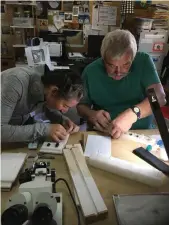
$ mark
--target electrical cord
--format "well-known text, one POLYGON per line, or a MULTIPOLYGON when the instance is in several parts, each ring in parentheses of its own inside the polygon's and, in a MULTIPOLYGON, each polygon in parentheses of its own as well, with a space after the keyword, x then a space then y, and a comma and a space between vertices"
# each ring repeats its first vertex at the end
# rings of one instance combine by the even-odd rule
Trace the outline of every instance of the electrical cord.
POLYGON ((53 184, 56 185, 56 183, 60 182, 58 181, 63 181, 66 185, 70 195, 72 199, 74 205, 77 213, 78 225, 81 225, 80 218, 80 214, 77 206, 74 198, 69 186, 67 181, 63 178, 58 178, 58 180, 57 178, 53 184))

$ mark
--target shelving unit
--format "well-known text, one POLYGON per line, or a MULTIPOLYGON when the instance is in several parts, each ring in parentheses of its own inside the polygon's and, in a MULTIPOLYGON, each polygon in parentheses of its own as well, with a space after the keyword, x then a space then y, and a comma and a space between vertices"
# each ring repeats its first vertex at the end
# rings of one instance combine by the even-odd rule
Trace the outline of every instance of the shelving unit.
POLYGON ((37 5, 35 1, 30 2, 32 3, 22 1, 24 2, 5 2, 6 12, 9 18, 11 31, 13 54, 13 59, 15 62, 15 66, 21 65, 25 65, 25 58, 24 54, 25 54, 24 48, 25 48, 29 39, 34 37, 37 36, 37 31, 36 27, 37 23, 36 6, 37 5), (19 59, 19 64, 18 62, 19 59))
POLYGON ((22 44, 16 44, 12 46, 15 48, 19 48, 26 47, 26 45, 22 44))
POLYGON ((17 26, 13 25, 9 27, 13 28, 26 29, 36 28, 34 27, 36 26, 17 26))
POLYGON ((6 2, 6 5, 16 5, 27 6, 31 5, 29 6, 36 6, 36 3, 27 3, 21 2, 23 3, 11 2, 6 2))

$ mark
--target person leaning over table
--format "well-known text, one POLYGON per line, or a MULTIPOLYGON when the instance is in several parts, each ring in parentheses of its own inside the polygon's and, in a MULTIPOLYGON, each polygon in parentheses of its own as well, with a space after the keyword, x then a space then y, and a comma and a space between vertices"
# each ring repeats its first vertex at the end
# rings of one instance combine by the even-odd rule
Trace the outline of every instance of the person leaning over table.
POLYGON ((83 86, 81 78, 73 72, 55 71, 50 71, 46 65, 44 70, 44 66, 30 67, 12 68, 2 72, 1 77, 1 138, 2 142, 31 142, 37 140, 42 137, 51 137, 54 141, 58 142, 65 139, 68 133, 73 133, 78 131, 79 127, 61 113, 67 112, 69 108, 74 107, 79 101, 83 95, 83 86))
POLYGON ((150 88, 154 88, 161 106, 165 105, 166 101, 164 91, 159 79, 155 66, 151 58, 147 53, 141 52, 137 52, 137 47, 135 38, 128 30, 116 30, 109 33, 104 37, 101 48, 101 57, 86 67, 83 73, 83 77, 85 85, 85 95, 78 105, 77 109, 80 115, 88 120, 89 123, 93 125, 94 128, 100 131, 108 133, 114 138, 119 138, 122 134, 130 129, 148 129, 151 127, 152 119, 152 111, 147 97, 146 96, 146 90, 150 88))

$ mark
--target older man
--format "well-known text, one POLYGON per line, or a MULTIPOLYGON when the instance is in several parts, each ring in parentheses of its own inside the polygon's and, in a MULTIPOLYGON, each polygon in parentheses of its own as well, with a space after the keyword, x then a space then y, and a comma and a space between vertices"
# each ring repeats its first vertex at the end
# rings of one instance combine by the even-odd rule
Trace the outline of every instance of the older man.
POLYGON ((135 38, 128 30, 116 30, 115 31, 108 33, 103 40, 101 48, 101 57, 85 68, 83 75, 86 88, 86 95, 77 108, 80 115, 84 117, 98 130, 110 133, 113 138, 119 138, 122 133, 126 132, 130 129, 149 129, 152 121, 152 113, 150 105, 146 96, 146 90, 150 88, 154 88, 156 92, 159 101, 162 106, 166 103, 164 91, 159 79, 156 69, 152 60, 148 54, 141 52, 137 52, 137 47, 135 38))

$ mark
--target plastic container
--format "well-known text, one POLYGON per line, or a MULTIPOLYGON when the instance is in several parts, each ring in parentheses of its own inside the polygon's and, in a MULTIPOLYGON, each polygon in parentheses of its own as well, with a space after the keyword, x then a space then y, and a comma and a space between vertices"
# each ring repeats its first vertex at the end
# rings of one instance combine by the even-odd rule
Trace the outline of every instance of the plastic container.
POLYGON ((146 18, 135 17, 135 25, 137 29, 142 30, 151 30, 154 19, 146 18))

